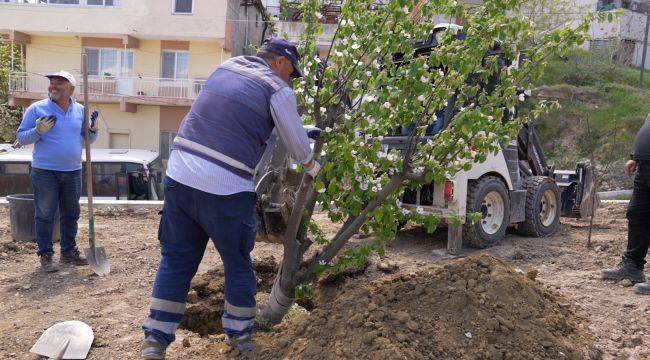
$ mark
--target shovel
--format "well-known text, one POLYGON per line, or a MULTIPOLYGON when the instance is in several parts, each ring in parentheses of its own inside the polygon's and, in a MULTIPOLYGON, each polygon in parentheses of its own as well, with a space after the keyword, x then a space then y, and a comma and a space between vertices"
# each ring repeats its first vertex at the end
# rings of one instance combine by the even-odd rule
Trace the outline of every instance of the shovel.
POLYGON ((89 265, 95 274, 102 276, 109 274, 110 270, 110 265, 104 247, 96 247, 95 240, 95 235, 93 205, 93 194, 92 167, 90 147, 89 122, 88 82, 87 65, 87 57, 84 53, 83 58, 83 71, 84 93, 84 117, 83 128, 86 159, 86 183, 88 203, 89 233, 89 248, 84 249, 84 253, 89 265))
POLYGON ((94 336, 92 329, 86 324, 80 321, 64 321, 56 324, 47 329, 29 351, 33 353, 55 359, 85 359, 93 342, 94 336))

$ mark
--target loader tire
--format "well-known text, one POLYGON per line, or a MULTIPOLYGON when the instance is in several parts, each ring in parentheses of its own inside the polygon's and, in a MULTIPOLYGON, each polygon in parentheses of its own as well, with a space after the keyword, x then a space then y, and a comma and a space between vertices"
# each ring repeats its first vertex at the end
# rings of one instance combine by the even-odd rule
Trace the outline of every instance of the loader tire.
POLYGON ((544 237, 552 235, 557 229, 561 211, 559 189, 554 180, 545 176, 533 176, 525 179, 523 183, 523 189, 527 190, 525 205, 525 221, 518 224, 518 232, 520 235, 534 237, 544 237))
POLYGON ((479 248, 485 248, 493 246, 499 243, 505 235, 510 219, 510 200, 506 186, 500 178, 493 176, 485 176, 477 180, 468 182, 467 209, 467 213, 478 212, 482 213, 482 219, 472 224, 467 220, 463 226, 463 244, 470 247, 479 248))

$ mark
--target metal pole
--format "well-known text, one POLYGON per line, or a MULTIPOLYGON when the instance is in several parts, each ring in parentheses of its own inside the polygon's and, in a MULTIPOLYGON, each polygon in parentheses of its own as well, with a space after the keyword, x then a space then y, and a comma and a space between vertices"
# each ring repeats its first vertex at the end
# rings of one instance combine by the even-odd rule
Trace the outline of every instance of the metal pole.
POLYGON ((639 85, 639 87, 643 87, 646 58, 647 51, 648 45, 648 34, 650 30, 650 13, 646 7, 646 23, 644 39, 642 58, 641 65, 639 85))
POLYGON ((11 57, 10 55, 11 61, 11 71, 13 74, 14 70, 14 51, 15 53, 14 45, 14 41, 12 38, 11 45, 11 57))
POLYGON ((92 169, 90 146, 89 123, 89 110, 88 87, 87 54, 82 54, 82 61, 83 83, 84 111, 83 132, 84 136, 86 160, 86 181, 88 205, 89 231, 89 238, 90 246, 94 252, 95 242, 94 225, 93 202, 93 192, 92 169))

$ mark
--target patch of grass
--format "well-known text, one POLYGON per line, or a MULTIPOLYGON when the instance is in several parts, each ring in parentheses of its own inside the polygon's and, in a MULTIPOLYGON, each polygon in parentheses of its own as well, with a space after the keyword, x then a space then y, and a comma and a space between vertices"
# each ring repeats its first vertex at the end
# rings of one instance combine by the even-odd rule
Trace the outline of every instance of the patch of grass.
POLYGON ((582 50, 575 50, 563 59, 558 58, 551 61, 541 81, 536 85, 545 89, 544 93, 558 100, 562 108, 540 117, 536 125, 548 158, 559 166, 573 166, 576 161, 585 160, 588 156, 580 142, 589 141, 584 138, 588 120, 591 127, 591 133, 603 139, 602 151, 612 151, 615 158, 627 158, 637 132, 650 112, 650 80, 641 90, 638 86, 639 69, 621 66, 611 61, 602 59, 582 50), (619 142, 615 147, 614 141, 619 142))

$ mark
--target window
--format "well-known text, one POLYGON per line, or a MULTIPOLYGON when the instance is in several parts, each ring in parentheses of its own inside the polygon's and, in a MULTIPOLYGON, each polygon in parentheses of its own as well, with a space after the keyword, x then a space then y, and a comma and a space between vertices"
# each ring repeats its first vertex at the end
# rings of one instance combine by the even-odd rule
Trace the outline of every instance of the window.
POLYGON ((79 5, 80 1, 78 0, 48 0, 48 3, 51 4, 70 4, 79 5))
POLYGON ((187 79, 189 76, 188 66, 189 68, 188 54, 187 52, 171 51, 162 51, 162 62, 161 77, 165 79, 187 79))
POLYGON ((87 48, 84 50, 88 57, 88 74, 94 76, 127 76, 131 74, 133 69, 133 52, 129 50, 87 48))
POLYGON ((87 5, 92 6, 114 6, 114 0, 87 0, 87 5))
POLYGON ((0 164, 0 174, 15 175, 28 175, 29 173, 29 167, 30 167, 28 163, 6 163, 4 164, 0 164))
POLYGON ((160 131, 160 157, 163 161, 164 165, 169 158, 174 139, 177 135, 177 132, 160 131))
POLYGON ((192 8, 193 2, 192 0, 173 0, 173 11, 174 13, 187 14, 191 14, 193 10, 192 8))

